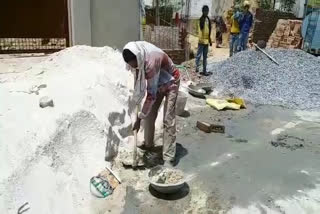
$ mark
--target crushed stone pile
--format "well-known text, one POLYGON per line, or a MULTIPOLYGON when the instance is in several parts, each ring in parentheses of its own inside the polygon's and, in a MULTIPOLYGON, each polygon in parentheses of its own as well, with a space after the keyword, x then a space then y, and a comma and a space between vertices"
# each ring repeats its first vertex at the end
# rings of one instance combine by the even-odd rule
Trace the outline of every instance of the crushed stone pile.
POLYGON ((214 94, 219 97, 234 95, 235 96, 241 97, 254 104, 267 104, 283 106, 294 109, 316 109, 320 107, 320 62, 319 58, 315 57, 300 50, 272 49, 268 49, 265 51, 272 56, 279 62, 280 66, 275 64, 262 53, 257 51, 252 50, 241 52, 230 58, 220 63, 212 64, 208 65, 208 70, 213 72, 211 79, 214 89, 214 94))
POLYGON ((176 184, 180 182, 184 178, 183 173, 182 171, 173 169, 165 169, 161 171, 159 171, 161 172, 155 175, 151 178, 154 183, 165 184, 176 184))

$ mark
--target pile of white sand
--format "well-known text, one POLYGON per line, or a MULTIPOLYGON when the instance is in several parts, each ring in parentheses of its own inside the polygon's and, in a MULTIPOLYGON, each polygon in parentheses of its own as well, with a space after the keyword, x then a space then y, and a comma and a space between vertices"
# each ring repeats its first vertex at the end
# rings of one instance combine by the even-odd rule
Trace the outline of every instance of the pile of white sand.
MULTIPOLYGON (((124 141, 118 131, 127 127, 132 123, 128 113, 128 103, 132 78, 130 73, 126 69, 120 53, 110 48, 95 48, 84 46, 76 46, 37 60, 33 59, 31 64, 22 66, 16 66, 13 74, 2 74, 6 71, 0 71, 0 95, 1 99, 0 116, 0 213, 17 213, 18 207, 28 201, 31 209, 26 213, 48 213, 53 214, 70 213, 103 213, 107 208, 104 203, 104 208, 96 204, 102 204, 91 196, 89 189, 89 181, 91 177, 99 173, 106 165, 105 159, 106 145, 110 146, 106 156, 113 156, 117 152, 118 144, 124 141), (53 99, 54 107, 39 108, 39 99, 43 96, 48 96, 53 99), (33 93, 34 89, 40 85, 46 85, 38 90, 39 94, 33 93), (114 114, 113 120, 109 120, 110 113, 114 114)), ((21 58, 18 63, 27 63, 31 60, 21 58)))

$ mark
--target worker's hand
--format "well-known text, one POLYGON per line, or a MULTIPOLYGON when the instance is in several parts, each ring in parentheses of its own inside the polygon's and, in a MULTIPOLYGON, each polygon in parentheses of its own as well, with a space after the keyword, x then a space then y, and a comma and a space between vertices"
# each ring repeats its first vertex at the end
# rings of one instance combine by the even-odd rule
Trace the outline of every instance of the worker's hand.
POLYGON ((209 42, 210 46, 212 46, 212 41, 210 37, 209 42))
POLYGON ((139 132, 141 124, 141 119, 139 118, 137 118, 136 122, 135 122, 132 130, 135 131, 139 132))

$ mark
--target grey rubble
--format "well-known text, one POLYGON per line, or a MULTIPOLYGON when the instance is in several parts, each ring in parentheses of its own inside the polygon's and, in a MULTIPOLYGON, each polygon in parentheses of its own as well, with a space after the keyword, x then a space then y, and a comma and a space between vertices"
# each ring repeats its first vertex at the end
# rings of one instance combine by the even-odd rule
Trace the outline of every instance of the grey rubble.
POLYGON ((254 104, 267 104, 283 106, 294 109, 316 109, 320 107, 320 59, 303 51, 299 50, 271 49, 265 50, 279 62, 280 66, 274 63, 261 52, 253 50, 241 52, 222 62, 209 64, 207 69, 213 73, 211 81, 215 90, 219 96, 229 96, 230 94, 241 97, 254 104))

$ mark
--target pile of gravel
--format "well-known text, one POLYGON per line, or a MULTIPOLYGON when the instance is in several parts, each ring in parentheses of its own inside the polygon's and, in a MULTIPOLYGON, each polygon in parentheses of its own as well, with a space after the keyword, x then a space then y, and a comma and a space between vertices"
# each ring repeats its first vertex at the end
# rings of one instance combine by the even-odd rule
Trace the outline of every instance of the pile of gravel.
POLYGON ((267 104, 284 106, 295 109, 315 109, 320 107, 320 59, 304 52, 300 50, 272 49, 268 49, 265 51, 272 56, 279 62, 280 66, 274 63, 262 53, 258 51, 251 50, 239 53, 232 57, 222 62, 208 65, 208 70, 214 73, 211 78, 215 92, 219 96, 229 96, 230 94, 241 97, 254 104, 267 104))

